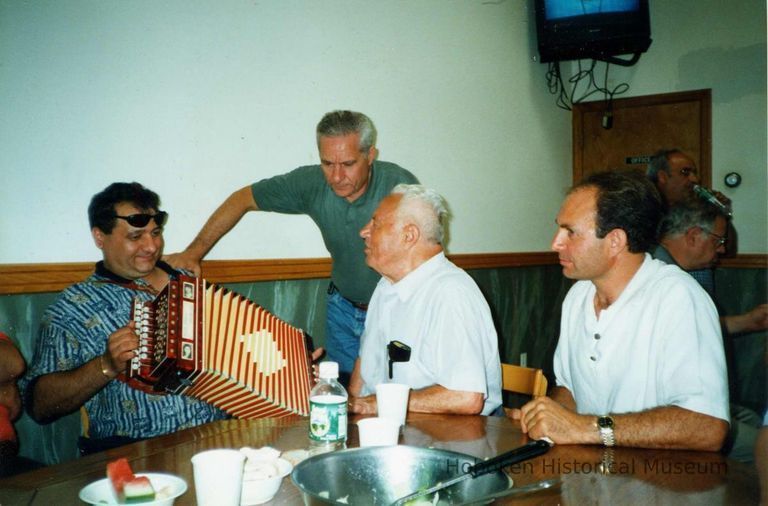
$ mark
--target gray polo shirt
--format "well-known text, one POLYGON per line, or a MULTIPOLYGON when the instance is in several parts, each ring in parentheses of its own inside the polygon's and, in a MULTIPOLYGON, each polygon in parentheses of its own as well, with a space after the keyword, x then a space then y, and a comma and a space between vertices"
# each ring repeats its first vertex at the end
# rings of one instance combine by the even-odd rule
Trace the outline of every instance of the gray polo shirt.
POLYGON ((325 245, 333 260, 332 279, 343 296, 355 302, 368 303, 380 276, 365 264, 364 244, 358 233, 370 219, 382 198, 389 194, 394 186, 401 183, 414 184, 419 182, 410 172, 395 164, 376 160, 372 169, 371 179, 365 193, 353 202, 337 196, 326 182, 320 165, 303 166, 287 173, 262 180, 252 185, 253 196, 260 210, 292 214, 308 214, 320 228, 325 245))

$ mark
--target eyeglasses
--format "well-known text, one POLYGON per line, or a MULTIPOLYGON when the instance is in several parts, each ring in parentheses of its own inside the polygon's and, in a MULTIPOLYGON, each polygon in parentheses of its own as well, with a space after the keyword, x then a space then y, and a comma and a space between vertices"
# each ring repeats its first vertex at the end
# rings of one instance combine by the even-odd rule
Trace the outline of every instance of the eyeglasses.
POLYGON ((139 213, 126 216, 113 215, 113 217, 125 220, 130 225, 137 228, 142 228, 148 225, 151 220, 154 220, 156 224, 160 227, 164 225, 168 217, 168 213, 163 211, 159 211, 155 214, 143 213, 139 213))
POLYGON ((727 237, 716 234, 706 229, 701 229, 705 232, 713 237, 717 240, 716 243, 718 247, 723 246, 726 244, 727 237))

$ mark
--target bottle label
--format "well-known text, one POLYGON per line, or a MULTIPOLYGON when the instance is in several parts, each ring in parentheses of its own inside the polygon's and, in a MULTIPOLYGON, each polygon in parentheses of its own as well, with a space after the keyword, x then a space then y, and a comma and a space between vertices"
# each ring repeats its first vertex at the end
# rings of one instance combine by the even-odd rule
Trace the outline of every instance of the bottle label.
POLYGON ((310 398, 310 413, 309 436, 311 440, 326 443, 333 443, 346 441, 347 435, 347 403, 345 397, 334 395, 324 395, 310 398))

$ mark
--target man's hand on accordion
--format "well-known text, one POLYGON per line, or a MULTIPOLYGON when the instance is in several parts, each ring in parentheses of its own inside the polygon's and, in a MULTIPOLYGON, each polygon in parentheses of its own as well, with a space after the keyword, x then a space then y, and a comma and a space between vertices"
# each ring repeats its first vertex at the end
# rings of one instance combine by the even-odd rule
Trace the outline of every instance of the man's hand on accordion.
POLYGON ((168 255, 164 255, 161 259, 176 269, 180 269, 193 272, 196 277, 200 277, 202 272, 201 267, 201 259, 194 256, 186 250, 185 251, 168 255))
POLYGON ((319 378, 319 371, 318 364, 319 360, 323 357, 325 353, 325 349, 322 347, 320 347, 311 352, 311 356, 312 368, 313 380, 313 384, 317 382, 319 378))
POLYGON ((105 376, 112 378, 125 371, 129 360, 133 358, 139 345, 139 340, 134 329, 136 324, 132 321, 125 326, 120 328, 109 336, 107 345, 107 349, 103 357, 102 366, 102 371, 105 376))

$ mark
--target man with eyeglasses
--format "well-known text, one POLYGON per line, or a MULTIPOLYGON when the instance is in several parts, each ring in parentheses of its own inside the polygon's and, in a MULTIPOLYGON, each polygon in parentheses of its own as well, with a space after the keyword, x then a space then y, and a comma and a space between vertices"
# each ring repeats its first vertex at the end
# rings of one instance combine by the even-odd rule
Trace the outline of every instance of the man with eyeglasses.
POLYGON ((719 209, 694 195, 672 206, 661 221, 660 230, 660 244, 654 252, 654 256, 668 263, 676 264, 687 271, 712 267, 717 262, 718 254, 724 252, 727 229, 727 217, 721 213, 719 209))
MULTIPOLYGON (((655 185, 661 194, 666 209, 691 198, 695 195, 694 188, 700 182, 698 169, 693 159, 678 148, 660 150, 653 155, 647 168, 646 175, 655 185)), ((687 271, 702 285, 710 295, 714 296, 714 274, 710 266, 687 271)), ((727 228, 726 239, 720 252, 724 256, 735 256, 738 248, 737 232, 731 220, 727 220, 727 228)), ((732 201, 720 192, 712 190, 713 195, 726 207, 730 207, 732 201)))
MULTIPOLYGON (((717 262, 718 256, 724 252, 727 239, 729 217, 723 214, 720 208, 694 195, 671 207, 662 220, 659 233, 660 243, 653 253, 654 257, 668 263, 676 264, 688 272, 712 268, 717 262)), ((720 317, 723 329, 729 335, 760 331, 768 328, 768 304, 763 304, 742 315, 720 317)), ((715 295, 709 291, 711 297, 715 295)))
MULTIPOLYGON (((725 249, 728 217, 723 213, 721 208, 693 195, 671 206, 660 224, 660 244, 653 252, 654 258, 676 265, 689 272, 713 267, 725 249)), ((731 417, 732 421, 726 447, 729 451, 729 456, 737 460, 748 462, 753 458, 753 448, 760 422, 758 414, 744 407, 731 404, 731 417)), ((721 316, 720 320, 724 335, 729 336, 765 330, 768 326, 768 304, 762 304, 743 314, 737 315, 721 316)))
POLYGON ((130 313, 134 297, 151 301, 178 272, 160 260, 164 244, 163 230, 168 214, 159 209, 160 200, 157 194, 137 183, 114 183, 92 198, 88 211, 93 240, 104 256, 90 277, 65 289, 44 314, 34 356, 23 383, 30 400, 29 411, 34 419, 42 423, 50 422, 84 407, 89 423, 87 437, 80 438, 79 445, 82 454, 100 451, 138 440, 164 434, 226 417, 225 413, 202 401, 187 396, 147 394, 115 379, 126 367, 139 345, 130 313))
POLYGON ((647 169, 646 174, 656 186, 667 204, 671 206, 685 199, 693 193, 693 186, 699 183, 699 176, 697 167, 692 158, 676 148, 660 150, 653 155, 647 169))

